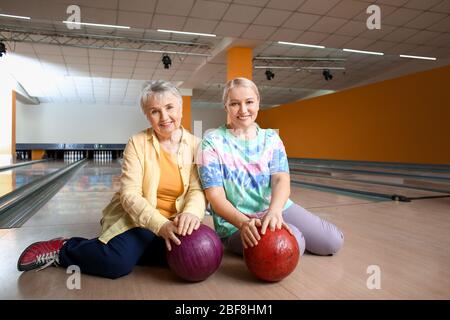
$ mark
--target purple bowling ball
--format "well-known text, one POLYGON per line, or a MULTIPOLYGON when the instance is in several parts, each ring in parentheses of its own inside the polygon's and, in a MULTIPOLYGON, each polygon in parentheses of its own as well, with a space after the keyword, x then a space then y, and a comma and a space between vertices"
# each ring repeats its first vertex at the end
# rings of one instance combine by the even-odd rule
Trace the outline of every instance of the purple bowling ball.
POLYGON ((223 247, 219 238, 211 228, 201 223, 199 228, 193 231, 191 235, 179 236, 181 243, 179 246, 172 243, 172 250, 167 252, 167 261, 171 270, 181 278, 185 280, 195 282, 204 280, 216 271, 220 265, 223 254, 223 247))

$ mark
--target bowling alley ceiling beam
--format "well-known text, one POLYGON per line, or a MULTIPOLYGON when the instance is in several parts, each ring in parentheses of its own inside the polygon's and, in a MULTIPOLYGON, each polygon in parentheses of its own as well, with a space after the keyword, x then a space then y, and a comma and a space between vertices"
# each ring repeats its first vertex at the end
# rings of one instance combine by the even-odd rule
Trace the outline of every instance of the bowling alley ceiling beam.
POLYGON ((182 87, 187 88, 197 88, 207 81, 211 76, 211 74, 214 74, 220 71, 220 69, 224 64, 226 60, 226 53, 229 48, 236 45, 236 39, 229 37, 224 37, 219 41, 211 52, 211 56, 206 60, 202 62, 196 70, 194 70, 188 79, 187 79, 182 83, 182 87))
POLYGON ((154 53, 162 53, 209 57, 210 44, 206 43, 153 39, 136 38, 120 36, 89 34, 83 34, 68 32, 34 29, 24 29, 8 26, 0 26, 0 40, 10 42, 23 42, 76 47, 81 48, 102 49, 126 51, 154 53))
POLYGON ((38 98, 30 96, 23 86, 18 82, 16 80, 16 87, 14 90, 16 93, 16 98, 23 103, 27 104, 36 105, 40 104, 40 102, 38 98))
POLYGON ((265 68, 270 69, 271 67, 275 68, 298 69, 316 67, 318 63, 320 66, 325 68, 330 67, 336 68, 337 67, 343 67, 343 65, 347 60, 343 58, 325 57, 291 57, 269 56, 258 56, 253 59, 257 63, 256 68, 265 68))

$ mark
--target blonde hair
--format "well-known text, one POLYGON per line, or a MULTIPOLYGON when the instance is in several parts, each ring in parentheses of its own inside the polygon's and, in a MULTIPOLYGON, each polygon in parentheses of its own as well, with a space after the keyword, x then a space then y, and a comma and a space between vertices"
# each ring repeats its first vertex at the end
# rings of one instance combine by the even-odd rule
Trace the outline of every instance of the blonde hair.
POLYGON ((222 100, 224 105, 226 105, 228 98, 230 90, 236 87, 246 87, 252 89, 255 93, 257 96, 259 102, 260 100, 260 96, 259 91, 255 83, 252 81, 246 78, 242 77, 238 77, 227 82, 223 92, 223 95, 222 100))
POLYGON ((167 93, 173 94, 179 101, 182 108, 182 98, 181 94, 179 90, 175 85, 170 82, 162 80, 158 80, 156 81, 150 81, 145 83, 142 91, 140 97, 140 105, 142 110, 145 115, 146 113, 146 109, 148 101, 154 96, 159 95, 163 95, 167 93))

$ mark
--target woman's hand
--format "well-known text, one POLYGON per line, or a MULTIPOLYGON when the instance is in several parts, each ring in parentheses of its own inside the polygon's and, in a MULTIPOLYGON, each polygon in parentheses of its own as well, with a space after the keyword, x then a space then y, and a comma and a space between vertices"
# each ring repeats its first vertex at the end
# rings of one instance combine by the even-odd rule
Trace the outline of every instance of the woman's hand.
POLYGON ((181 241, 177 238, 176 234, 177 232, 177 227, 174 222, 170 221, 168 221, 160 228, 159 232, 159 236, 160 236, 165 239, 167 250, 171 251, 172 247, 171 246, 171 240, 177 245, 181 245, 181 241))
POLYGON ((256 246, 261 238, 258 231, 257 227, 261 227, 261 220, 257 218, 249 218, 251 219, 247 220, 241 224, 240 230, 240 234, 242 242, 244 249, 246 249, 250 247, 256 246))
POLYGON ((269 227, 271 231, 275 231, 275 229, 280 229, 284 227, 293 235, 292 231, 288 225, 284 222, 282 215, 282 211, 278 211, 272 210, 269 209, 266 213, 262 219, 262 221, 261 234, 265 234, 267 227, 269 227))
POLYGON ((184 212, 180 214, 173 220, 175 226, 177 226, 177 233, 180 235, 185 236, 186 234, 190 235, 193 231, 198 229, 200 226, 200 219, 196 216, 192 214, 187 212, 184 212))

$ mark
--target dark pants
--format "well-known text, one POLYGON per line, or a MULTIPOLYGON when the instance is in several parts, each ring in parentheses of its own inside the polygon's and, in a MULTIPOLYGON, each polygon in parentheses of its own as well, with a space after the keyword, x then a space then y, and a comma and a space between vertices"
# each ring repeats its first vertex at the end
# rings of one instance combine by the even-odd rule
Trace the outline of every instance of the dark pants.
POLYGON ((66 268, 71 265, 77 265, 83 273, 114 279, 129 274, 133 269, 135 265, 167 265, 165 257, 165 244, 164 239, 157 236, 152 232, 143 228, 134 228, 112 238, 106 245, 96 238, 90 240, 82 238, 76 237, 69 239, 61 249, 59 256, 59 261, 60 265, 66 268))

